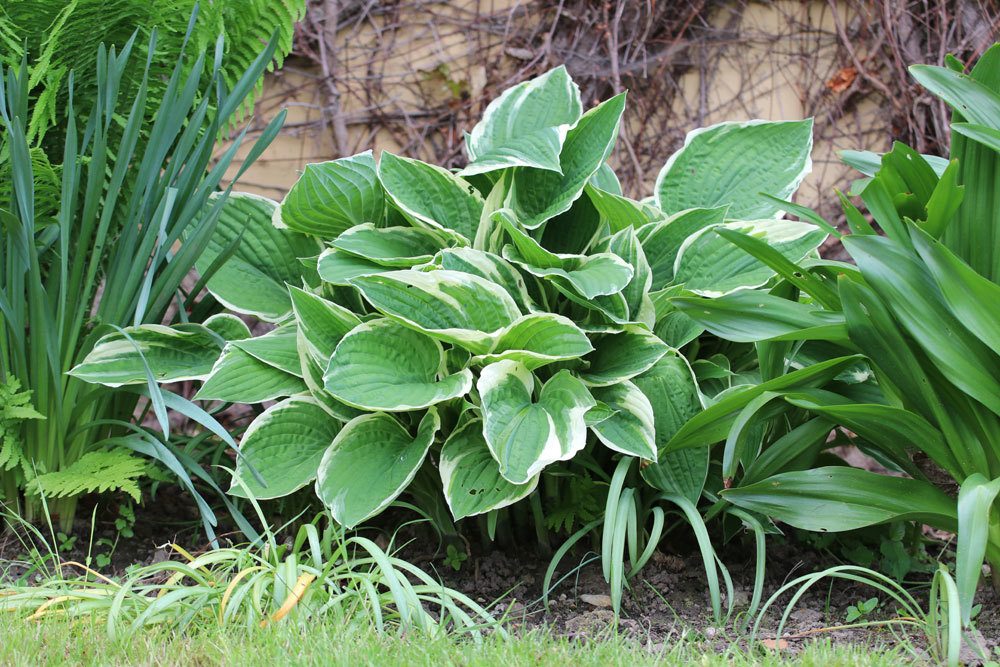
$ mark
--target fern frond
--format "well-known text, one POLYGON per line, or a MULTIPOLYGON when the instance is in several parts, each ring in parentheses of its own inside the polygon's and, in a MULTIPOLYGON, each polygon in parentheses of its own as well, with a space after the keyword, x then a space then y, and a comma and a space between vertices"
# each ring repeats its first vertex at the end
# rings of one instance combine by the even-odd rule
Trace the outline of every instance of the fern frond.
POLYGON ((23 448, 24 444, 22 429, 22 421, 30 419, 44 419, 43 415, 34 410, 30 402, 32 391, 20 391, 21 386, 17 378, 9 377, 5 383, 0 386, 0 471, 9 471, 24 463, 23 448))
POLYGON ((125 450, 116 450, 112 449, 87 453, 75 462, 62 470, 39 474, 26 485, 26 493, 51 497, 66 497, 96 492, 104 493, 114 490, 121 490, 138 502, 141 496, 138 481, 147 473, 147 463, 125 450))

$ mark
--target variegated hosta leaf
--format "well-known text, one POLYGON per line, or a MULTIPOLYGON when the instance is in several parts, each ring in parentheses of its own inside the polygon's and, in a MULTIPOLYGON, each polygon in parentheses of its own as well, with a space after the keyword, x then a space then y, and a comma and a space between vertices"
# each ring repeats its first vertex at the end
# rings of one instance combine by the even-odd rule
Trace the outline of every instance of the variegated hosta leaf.
POLYGON ((385 266, 364 258, 360 257, 339 250, 327 248, 319 256, 317 262, 317 271, 319 276, 323 281, 332 285, 344 286, 349 285, 351 280, 357 277, 382 273, 393 270, 392 267, 385 266))
POLYGON ((655 440, 654 412, 651 403, 644 393, 632 382, 627 381, 607 387, 593 388, 592 394, 596 400, 602 402, 614 413, 591 427, 599 439, 609 448, 622 453, 652 461, 657 460, 657 450, 655 440))
MULTIPOLYGON (((208 271, 220 254, 235 251, 207 280, 207 289, 230 310, 253 315, 267 321, 278 322, 292 311, 286 284, 301 285, 304 281, 315 282, 315 273, 298 261, 300 257, 315 256, 320 247, 315 240, 295 232, 275 228, 271 220, 278 206, 275 201, 245 193, 232 193, 223 204, 215 229, 196 262, 196 269, 202 273, 208 271)), ((214 196, 201 215, 210 215, 216 200, 214 196)))
POLYGON ((812 168, 810 155, 812 148, 812 118, 800 121, 768 121, 726 122, 692 131, 687 136, 683 147, 669 159, 658 176, 655 187, 656 205, 668 214, 691 208, 730 205, 729 217, 733 219, 751 219, 777 217, 781 210, 780 205, 759 195, 764 193, 783 199, 789 199, 812 168))
POLYGON ((253 404, 306 392, 307 388, 302 379, 261 361, 240 349, 230 344, 226 348, 202 386, 194 398, 198 400, 215 400, 234 403, 253 404))
POLYGON ((440 455, 439 468, 445 497, 453 516, 457 520, 509 506, 527 496, 536 488, 539 478, 537 474, 524 484, 513 484, 500 475, 498 463, 491 454, 483 435, 483 427, 480 420, 471 420, 452 433, 442 447, 440 455))
POLYGON ((340 421, 345 423, 365 413, 364 412, 341 402, 326 391, 323 385, 323 376, 329 358, 325 357, 320 362, 315 356, 311 346, 300 329, 298 336, 298 351, 304 382, 310 394, 329 415, 340 421))
POLYGON ((560 172, 559 154, 569 127, 579 119, 582 109, 579 90, 563 65, 534 79, 523 82, 508 89, 488 105, 481 120, 466 138, 466 145, 470 163, 460 174, 471 175, 511 167, 532 167, 560 172))
MULTIPOLYGON (((237 475, 253 496, 260 499, 283 497, 306 485, 316 477, 320 462, 342 425, 325 413, 314 399, 302 396, 295 396, 273 406, 261 414, 250 424, 242 439, 236 470, 237 475)), ((234 481, 229 493, 242 497, 246 497, 246 490, 234 481)))
POLYGON ((503 360, 485 367, 481 372, 477 387, 482 403, 484 437, 493 456, 500 465, 500 474, 513 484, 524 484, 549 464, 571 458, 586 445, 586 426, 584 415, 597 404, 583 383, 564 369, 548 380, 541 390, 537 401, 533 400, 534 376, 523 364, 509 360, 503 360))
POLYGON ((289 287, 290 293, 298 331, 304 337, 310 348, 310 352, 318 363, 326 364, 340 340, 349 332, 361 323, 360 319, 348 309, 328 301, 319 296, 294 287, 289 287))
MULTIPOLYGON (((751 255, 714 232, 712 226, 688 238, 681 247, 675 265, 674 282, 701 296, 716 297, 744 288, 761 287, 776 274, 772 269, 751 255)), ((797 263, 816 250, 828 236, 826 232, 809 223, 784 220, 758 220, 727 223, 721 226, 762 239, 793 263, 797 263)))
POLYGON ((659 290, 672 283, 674 278, 674 268, 679 251, 686 240, 694 234, 712 225, 720 224, 724 221, 728 206, 708 209, 690 209, 676 214, 667 220, 648 224, 637 230, 637 235, 651 269, 652 275, 651 290, 659 290))
POLYGON ((431 407, 423 417, 414 437, 393 417, 384 413, 367 414, 356 418, 344 426, 320 462, 316 486, 317 495, 330 509, 335 519, 343 526, 351 528, 382 511, 405 490, 421 465, 440 426, 440 419, 435 409, 431 407))
POLYGON ((684 358, 673 352, 662 357, 654 367, 632 381, 648 398, 653 408, 658 461, 642 469, 642 477, 654 487, 666 492, 678 493, 695 503, 699 499, 707 477, 709 462, 709 448, 690 448, 666 452, 662 450, 684 423, 704 409, 702 399, 690 367, 684 358))
POLYGON ((597 253, 590 255, 562 255, 550 252, 519 228, 509 210, 497 211, 494 218, 504 226, 514 244, 504 246, 502 253, 504 257, 533 275, 551 280, 577 293, 585 299, 614 294, 622 290, 633 277, 633 269, 626 261, 611 253, 597 253))
POLYGON ((413 225, 448 229, 458 233, 469 243, 475 238, 484 204, 482 197, 467 181, 443 168, 416 160, 399 156, 383 151, 379 166, 379 176, 383 186, 393 202, 413 225))
POLYGON ((527 168, 518 169, 514 174, 509 203, 524 226, 530 229, 537 228, 546 221, 568 210, 576 199, 580 197, 586 184, 608 158, 617 139, 621 116, 624 109, 625 93, 622 93, 587 111, 567 133, 559 159, 561 172, 527 168))
POLYGON ((475 354, 487 353, 503 329, 519 317, 521 313, 509 294, 502 287, 475 275, 456 271, 442 270, 426 271, 405 270, 356 278, 351 282, 372 306, 387 316, 438 339, 457 344, 475 354))
POLYGON ((628 227, 639 228, 648 223, 665 219, 665 215, 653 206, 642 203, 605 190, 592 185, 586 185, 585 192, 600 215, 602 220, 606 222, 611 232, 615 233, 628 227))
POLYGON ((261 361, 274 367, 301 378, 302 373, 298 357, 297 346, 297 335, 296 324, 284 324, 261 336, 232 342, 232 345, 246 352, 261 361))
POLYGON ((577 359, 591 352, 593 348, 585 333, 569 319, 563 316, 549 313, 535 313, 521 317, 503 331, 491 353, 473 358, 476 363, 491 363, 504 359, 518 361, 530 370, 558 361, 577 359))
POLYGON ((652 281, 652 272, 639 241, 634 228, 628 227, 616 233, 608 239, 605 249, 616 255, 634 269, 633 277, 621 291, 628 305, 630 319, 635 322, 641 322, 651 327, 655 320, 655 311, 649 296, 649 292, 652 281))
POLYGON ((385 196, 377 175, 376 166, 371 150, 356 155, 322 163, 307 164, 303 173, 285 196, 275 220, 289 229, 325 239, 331 239, 353 226, 365 223, 379 223, 384 216, 385 196))
POLYGON ((473 274, 495 283, 504 288, 522 311, 529 312, 534 308, 520 272, 506 260, 496 254, 470 248, 452 248, 440 251, 434 260, 444 269, 473 274))
POLYGON ((125 328, 123 333, 116 331, 101 337, 82 362, 70 370, 69 374, 87 382, 114 387, 132 384, 144 384, 148 382, 147 366, 156 382, 169 382, 202 379, 211 372, 225 342, 214 332, 200 324, 182 324, 171 327, 153 324, 125 328))
POLYGON ((383 266, 407 268, 430 261, 439 250, 457 244, 459 240, 452 237, 444 231, 431 228, 405 227, 400 226, 380 228, 370 224, 364 224, 353 228, 343 233, 332 242, 332 246, 341 251, 370 261, 383 266))
POLYGON ((218 313, 207 318, 203 323, 206 328, 214 332, 225 341, 232 341, 250 338, 252 335, 249 328, 246 323, 237 316, 227 313, 218 313))
POLYGON ((389 412, 412 411, 465 395, 471 390, 473 381, 472 372, 467 368, 457 373, 441 377, 445 362, 443 350, 439 342, 417 331, 390 320, 374 320, 360 325, 344 337, 336 347, 324 377, 324 388, 336 398, 349 405, 368 410, 381 410, 389 412))
POLYGON ((588 365, 587 369, 578 373, 584 381, 593 386, 609 386, 632 378, 646 371, 670 350, 661 340, 648 330, 640 326, 629 325, 621 333, 605 335, 597 342, 595 351, 583 358, 588 365))

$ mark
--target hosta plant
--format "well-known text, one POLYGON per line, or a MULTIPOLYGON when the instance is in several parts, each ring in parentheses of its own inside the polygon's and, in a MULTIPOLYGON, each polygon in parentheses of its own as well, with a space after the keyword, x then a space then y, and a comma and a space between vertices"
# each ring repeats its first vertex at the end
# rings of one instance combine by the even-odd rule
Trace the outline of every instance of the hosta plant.
MULTIPOLYGON (((199 268, 217 267, 206 288, 231 310, 273 323, 273 329, 252 339, 245 331, 222 343, 202 327, 138 327, 108 334, 72 373, 85 380, 117 386, 194 377, 203 381, 197 400, 267 405, 242 436, 235 474, 257 498, 283 497, 310 483, 339 522, 352 527, 379 513, 408 490, 424 500, 430 491, 443 498, 454 520, 488 513, 488 530, 496 528, 497 510, 529 497, 536 528, 568 498, 595 479, 594 492, 607 496, 617 459, 641 462, 630 470, 660 492, 698 502, 708 469, 708 450, 665 457, 661 448, 688 417, 702 410, 704 400, 687 359, 678 351, 704 330, 668 302, 679 287, 712 298, 772 282, 776 271, 715 233, 721 229, 750 234, 790 263, 812 257, 827 233, 812 224, 781 219, 776 198, 791 197, 810 166, 811 121, 725 123, 693 132, 660 173, 654 197, 642 202, 624 197, 609 164, 625 108, 625 93, 583 112, 577 87, 562 67, 503 92, 467 137, 468 165, 458 173, 384 151, 377 163, 370 152, 308 167, 281 203, 250 195, 231 195, 199 268)), ((627 540, 644 542, 651 533, 632 525, 627 540)))
MULTIPOLYGON (((868 176, 859 186, 861 199, 882 235, 846 197, 842 201, 851 233, 841 241, 857 266, 788 265, 748 239, 731 235, 730 239, 771 264, 799 289, 784 294, 732 294, 713 301, 687 296, 673 303, 719 336, 771 345, 795 341, 800 350, 822 348, 862 354, 875 381, 852 384, 846 376, 828 384, 773 382, 747 387, 688 422, 666 448, 679 450, 725 440, 725 450, 744 454, 744 470, 722 495, 726 501, 809 530, 840 531, 881 523, 914 520, 957 533, 957 583, 963 623, 968 623, 984 557, 990 562, 995 579, 1000 576, 1000 379, 1000 321, 996 305, 1000 289, 992 272, 1000 253, 996 232, 999 217, 994 203, 1000 131, 1000 47, 995 46, 983 56, 969 75, 944 67, 914 66, 911 71, 921 83, 957 110, 952 161, 928 158, 903 145, 880 157, 854 153, 847 158, 868 176), (806 414, 815 427, 813 447, 823 447, 828 429, 838 426, 896 476, 888 476, 840 465, 760 476, 753 469, 762 458, 798 455, 810 447, 807 439, 792 438, 763 451, 744 435, 749 425, 806 414), (838 289, 832 292, 822 275, 832 269, 840 274, 838 289)), ((803 367, 788 375, 817 375, 823 365, 807 354, 786 358, 803 367)))

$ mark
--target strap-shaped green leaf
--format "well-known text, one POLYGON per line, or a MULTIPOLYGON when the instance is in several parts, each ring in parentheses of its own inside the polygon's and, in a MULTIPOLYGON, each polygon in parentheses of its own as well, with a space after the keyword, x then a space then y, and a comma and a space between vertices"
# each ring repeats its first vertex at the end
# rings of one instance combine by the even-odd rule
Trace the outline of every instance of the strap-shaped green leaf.
POLYGON ((291 188, 282 202, 278 219, 288 229, 330 240, 354 226, 366 223, 380 223, 384 215, 385 195, 378 179, 375 161, 370 150, 356 155, 327 162, 307 164, 302 175, 291 188))
MULTIPOLYGON (((304 486, 315 479, 320 461, 340 429, 341 423, 329 416, 313 398, 294 396, 273 406, 258 416, 247 429, 241 443, 236 472, 242 482, 255 498, 264 499, 283 497, 304 486)), ((234 482, 229 493, 242 497, 247 493, 241 485, 234 482)))
POLYGON ((471 390, 473 381, 471 369, 464 369, 456 374, 441 376, 445 361, 444 352, 439 342, 411 328, 405 327, 391 320, 375 320, 358 325, 340 341, 331 358, 324 377, 324 387, 331 395, 349 405, 366 410, 394 412, 411 411, 463 396, 471 390))
POLYGON ((484 204, 482 197, 468 182, 445 169, 413 159, 397 156, 384 150, 380 160, 378 171, 381 182, 392 201, 413 225, 449 229, 461 235, 467 243, 475 238, 484 204))
POLYGON ((440 426, 440 419, 436 410, 430 408, 421 420, 415 438, 394 418, 384 413, 369 414, 358 417, 345 425, 324 455, 319 465, 316 486, 317 495, 328 506, 336 521, 349 529, 382 511, 405 490, 421 465, 440 426))
POLYGON ((971 612, 982 569, 983 560, 989 546, 994 558, 1000 554, 1000 544, 989 542, 997 539, 996 528, 999 522, 995 513, 995 502, 1000 492, 1000 478, 989 480, 979 473, 970 476, 961 484, 958 501, 958 525, 956 563, 956 582, 959 592, 963 625, 968 625, 971 619, 971 612))
POLYGON ((470 162, 459 174, 466 175, 478 174, 510 167, 530 167, 560 172, 560 152, 568 129, 579 119, 582 110, 579 89, 562 65, 540 76, 509 88, 487 106, 480 121, 466 138, 466 146, 470 162))
POLYGON ((355 278, 351 282, 372 306, 389 317, 438 339, 454 343, 477 355, 488 352, 503 329, 513 323, 521 314, 516 304, 507 292, 496 284, 473 274, 446 270, 426 271, 405 270, 355 278))
POLYGON ((831 466, 779 474, 753 484, 722 491, 723 497, 737 506, 766 515, 805 530, 839 532, 887 522, 916 520, 951 532, 957 528, 956 506, 954 500, 932 485, 920 480, 882 475, 846 466, 831 466))
POLYGON ((596 403, 583 383, 564 369, 555 375, 541 388, 537 401, 533 400, 535 376, 523 365, 509 359, 485 366, 476 385, 482 402, 484 436, 493 456, 500 465, 500 474, 513 484, 524 484, 549 464, 570 458, 585 446, 587 425, 584 416, 596 403))
POLYGON ((574 201, 580 197, 588 181, 608 158, 617 140, 620 121, 624 109, 625 93, 621 93, 586 112, 567 133, 559 159, 561 172, 527 168, 520 168, 515 172, 508 204, 515 212, 518 219, 529 229, 535 229, 548 220, 570 209, 574 201))
POLYGON ((540 476, 536 475, 524 484, 513 484, 501 476, 498 463, 491 454, 483 435, 483 427, 480 420, 471 420, 452 433, 442 447, 440 455, 439 468, 445 498, 453 516, 457 520, 506 507, 524 498, 536 488, 540 476))
POLYGON ((577 359, 591 352, 593 348, 586 334, 570 320, 564 316, 548 313, 534 313, 520 318, 503 331, 490 354, 475 356, 473 362, 486 364, 505 359, 511 359, 519 362, 531 370, 553 362, 577 359))
POLYGON ((227 402, 251 404, 287 397, 305 392, 307 388, 302 379, 261 361, 233 345, 228 345, 194 398, 198 400, 215 400, 227 402))
POLYGON ((217 334, 202 325, 182 324, 171 327, 160 325, 146 325, 124 328, 125 334, 115 331, 100 338, 81 363, 70 370, 69 374, 87 382, 114 387, 132 384, 144 384, 148 382, 147 367, 157 382, 172 382, 205 378, 210 373, 221 353, 224 342, 217 334))
POLYGON ((829 311, 810 305, 788 300, 762 291, 744 290, 713 299, 685 296, 670 298, 670 303, 717 336, 735 342, 747 342, 793 340, 819 340, 848 341, 848 334, 843 314, 829 311))
POLYGON ((691 208, 730 205, 729 218, 750 219, 777 217, 781 206, 759 195, 765 193, 783 199, 789 199, 812 168, 811 157, 813 120, 807 119, 800 121, 767 121, 725 122, 689 132, 683 147, 669 159, 659 174, 655 185, 656 205, 668 214, 691 208))
POLYGON ((626 381, 616 385, 595 388, 590 391, 595 399, 607 405, 610 410, 615 411, 608 418, 590 427, 601 442, 614 451, 652 461, 658 459, 655 438, 654 411, 649 399, 635 384, 626 381))
POLYGON ((236 251, 209 277, 207 289, 230 310, 255 316, 270 322, 280 321, 290 313, 291 305, 286 284, 301 285, 304 280, 315 283, 315 273, 298 261, 300 257, 315 256, 320 247, 315 240, 293 231, 277 229, 271 222, 277 210, 277 203, 266 198, 246 193, 231 193, 223 204, 214 233, 196 262, 196 267, 201 273, 209 269, 217 256, 236 243, 236 251))

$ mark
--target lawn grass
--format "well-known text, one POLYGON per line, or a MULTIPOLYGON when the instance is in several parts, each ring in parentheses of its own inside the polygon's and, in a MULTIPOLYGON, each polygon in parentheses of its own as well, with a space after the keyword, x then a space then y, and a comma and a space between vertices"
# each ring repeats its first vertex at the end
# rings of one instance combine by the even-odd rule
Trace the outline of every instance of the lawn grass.
POLYGON ((258 629, 209 627, 205 624, 183 634, 153 629, 138 632, 126 640, 109 641, 103 624, 85 619, 72 622, 53 620, 37 622, 7 614, 0 617, 0 665, 30 665, 34 667, 62 665, 281 665, 428 665, 494 666, 499 665, 571 665, 575 667, 623 665, 794 665, 832 667, 843 665, 888 666, 910 662, 908 655, 899 650, 877 651, 862 645, 833 645, 827 640, 816 640, 797 655, 749 654, 735 645, 720 651, 683 640, 655 649, 615 636, 585 642, 555 637, 537 630, 509 639, 490 635, 479 646, 467 640, 448 638, 434 639, 413 635, 406 637, 382 637, 361 626, 346 627, 320 623, 304 628, 287 625, 258 629))

